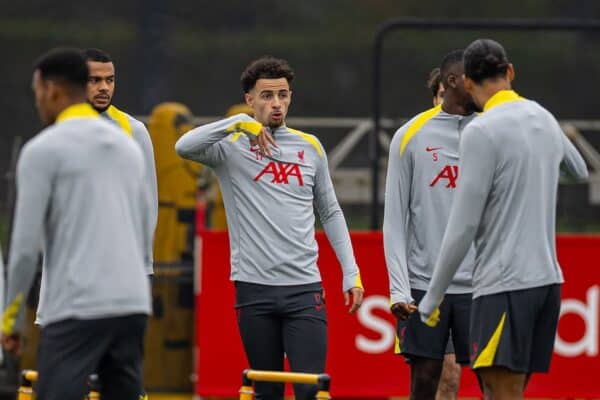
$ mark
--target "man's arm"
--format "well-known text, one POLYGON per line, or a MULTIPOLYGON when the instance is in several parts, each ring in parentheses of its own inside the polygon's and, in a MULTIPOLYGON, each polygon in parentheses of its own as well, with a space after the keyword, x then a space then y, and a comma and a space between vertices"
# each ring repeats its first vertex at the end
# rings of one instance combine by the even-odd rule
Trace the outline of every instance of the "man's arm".
POLYGON ((7 297, 2 320, 2 332, 3 338, 18 334, 23 318, 23 307, 28 291, 32 284, 35 274, 42 242, 44 223, 52 192, 54 167, 51 152, 42 150, 38 143, 28 144, 22 151, 17 167, 17 199, 14 224, 9 255, 8 272, 7 297))
MULTIPOLYGON (((354 312, 360 305, 362 301, 362 294, 363 288, 359 270, 354 255, 349 233, 345 219, 335 194, 328 168, 327 158, 324 150, 317 166, 315 181, 314 190, 315 205, 325 232, 330 243, 335 252, 342 269, 343 275, 343 290, 346 296, 352 291, 354 303, 350 312, 354 312)), ((348 303, 348 297, 346 299, 348 303)))
POLYGON ((407 305, 413 302, 410 289, 410 284, 408 272, 406 248, 410 199, 413 165, 409 149, 405 148, 401 155, 400 150, 403 134, 401 129, 394 136, 390 146, 386 184, 384 210, 383 233, 385 256, 389 279, 390 291, 390 305, 401 304, 407 305))
POLYGON ((569 173, 573 175, 573 177, 579 180, 584 180, 588 178, 588 172, 586 164, 584 160, 571 141, 563 132, 557 122, 557 127, 559 131, 560 136, 563 143, 564 150, 563 163, 569 173))
POLYGON ((224 147, 220 141, 232 133, 236 132, 258 136, 263 129, 261 124, 245 114, 238 114, 227 118, 195 128, 183 135, 177 142, 175 146, 175 150, 182 158, 199 162, 214 168, 226 159, 226 153, 224 147))
MULTIPOLYGON (((153 276, 153 249, 154 231, 156 224, 156 211, 151 191, 152 189, 146 182, 142 182, 139 187, 139 198, 138 202, 141 221, 141 226, 142 248, 144 260, 144 265, 147 275, 151 277, 153 276)), ((147 176, 146 170, 143 176, 147 176)), ((143 167, 146 167, 145 162, 143 167)))
POLYGON ((147 226, 148 232, 145 234, 150 235, 150 242, 149 253, 145 255, 149 259, 147 263, 147 274, 153 275, 153 247, 152 245, 158 217, 158 204, 157 181, 155 162, 152 142, 149 133, 144 124, 136 120, 132 121, 134 127, 133 131, 134 133, 133 138, 139 145, 143 153, 145 170, 145 182, 148 189, 146 192, 148 196, 149 218, 149 222, 147 226))
POLYGON ((490 139, 475 125, 471 124, 465 130, 461 138, 459 171, 460 176, 440 251, 428 290, 418 307, 422 321, 433 327, 436 323, 439 313, 438 308, 449 285, 475 237, 493 180, 496 166, 496 157, 494 147, 490 139))

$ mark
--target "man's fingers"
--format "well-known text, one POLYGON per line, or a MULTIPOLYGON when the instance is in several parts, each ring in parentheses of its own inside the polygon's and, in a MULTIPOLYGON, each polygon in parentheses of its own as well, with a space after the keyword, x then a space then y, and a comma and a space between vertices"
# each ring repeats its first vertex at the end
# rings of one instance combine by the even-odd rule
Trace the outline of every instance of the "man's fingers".
POLYGON ((348 292, 344 292, 344 303, 347 307, 349 305, 350 301, 350 297, 348 292))
POLYGON ((418 307, 413 303, 409 304, 406 306, 407 312, 412 313, 417 311, 418 309, 418 307))
POLYGON ((351 306, 350 313, 355 313, 360 307, 362 303, 363 299, 364 290, 360 288, 352 288, 350 291, 352 295, 353 301, 352 308, 351 306))
POLYGON ((267 132, 267 136, 266 137, 267 141, 275 147, 279 147, 278 146, 276 142, 270 133, 267 132))

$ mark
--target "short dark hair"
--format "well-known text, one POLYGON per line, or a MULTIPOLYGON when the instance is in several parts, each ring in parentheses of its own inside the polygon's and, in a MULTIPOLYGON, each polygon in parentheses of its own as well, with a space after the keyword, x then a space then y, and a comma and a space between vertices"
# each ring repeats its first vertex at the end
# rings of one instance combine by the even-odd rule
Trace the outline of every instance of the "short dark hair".
POLYGON ((443 59, 441 63, 440 70, 441 82, 445 85, 447 85, 448 80, 452 67, 459 63, 462 64, 463 62, 464 50, 458 49, 459 50, 454 50, 447 54, 443 59))
POLYGON ((427 81, 427 87, 431 90, 433 98, 434 97, 436 97, 438 93, 441 81, 441 77, 440 68, 436 67, 430 72, 429 77, 427 81))
POLYGON ((509 63, 505 50, 501 44, 491 39, 478 39, 469 45, 465 51, 464 58, 465 75, 477 83, 481 83, 485 79, 506 75, 509 63))
POLYGON ((39 58, 35 65, 35 70, 39 70, 40 76, 43 80, 53 80, 77 89, 85 91, 88 79, 88 68, 86 62, 79 49, 63 47, 61 48, 54 48, 39 58))
POLYGON ((253 61, 246 67, 241 76, 241 82, 244 93, 248 93, 255 85, 258 79, 271 79, 286 78, 290 84, 294 77, 294 72, 286 60, 280 59, 270 56, 264 56, 253 61))
POLYGON ((99 62, 105 63, 114 62, 110 55, 106 52, 100 49, 94 48, 89 48, 82 51, 82 53, 86 61, 99 62))

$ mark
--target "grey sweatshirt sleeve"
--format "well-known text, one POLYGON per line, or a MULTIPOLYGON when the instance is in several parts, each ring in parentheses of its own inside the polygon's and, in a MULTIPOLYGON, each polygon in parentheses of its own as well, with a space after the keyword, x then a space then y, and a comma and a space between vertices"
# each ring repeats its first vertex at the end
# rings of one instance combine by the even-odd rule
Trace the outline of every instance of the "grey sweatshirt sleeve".
POLYGON ((492 183, 495 171, 496 157, 493 143, 481 130, 476 124, 471 124, 463 132, 460 145, 460 161, 459 166, 460 176, 445 233, 433 275, 426 294, 419 305, 419 311, 423 322, 431 325, 436 310, 475 237, 492 183))
POLYGON ((22 151, 17 167, 17 201, 9 257, 7 294, 3 316, 2 327, 2 334, 9 335, 18 332, 23 321, 23 305, 33 281, 37 267, 42 244, 44 224, 48 207, 51 197, 55 166, 51 152, 43 151, 39 142, 29 142, 22 151))
POLYGON ((399 130, 394 136, 390 146, 386 184, 383 228, 384 250, 389 279, 391 304, 402 303, 408 304, 414 301, 411 294, 407 262, 407 238, 412 172, 412 162, 408 148, 400 155, 401 142, 403 137, 403 131, 399 130))
POLYGON ((342 269, 343 277, 343 291, 345 292, 355 287, 363 288, 358 267, 354 255, 347 225, 342 211, 339 205, 333 186, 329 172, 326 154, 323 149, 323 157, 321 157, 316 173, 314 189, 314 196, 316 208, 325 232, 330 243, 335 252, 342 269))
POLYGON ((246 114, 239 114, 208 124, 200 126, 184 134, 176 143, 175 147, 176 153, 183 158, 199 162, 210 167, 216 167, 225 160, 227 156, 225 146, 219 142, 233 132, 238 132, 247 133, 257 136, 260 132, 262 125, 246 114))
POLYGON ((149 213, 149 223, 147 227, 150 237, 150 246, 146 255, 146 270, 149 275, 153 274, 153 248, 152 244, 158 216, 158 204, 157 181, 155 162, 152 142, 149 133, 144 124, 134 119, 134 139, 139 145, 142 151, 144 159, 146 176, 146 180, 148 188, 148 194, 150 201, 148 213, 149 213))
POLYGON ((564 151, 563 164, 566 168, 576 179, 580 180, 584 180, 588 178, 588 172, 586 164, 582 157, 573 144, 561 130, 560 135, 563 143, 564 151))
POLYGON ((139 201, 142 221, 141 222, 141 236, 143 240, 142 244, 144 251, 144 264, 147 275, 153 276, 153 245, 154 235, 157 219, 157 210, 156 205, 153 200, 153 196, 152 187, 148 185, 140 185, 140 199, 139 201))

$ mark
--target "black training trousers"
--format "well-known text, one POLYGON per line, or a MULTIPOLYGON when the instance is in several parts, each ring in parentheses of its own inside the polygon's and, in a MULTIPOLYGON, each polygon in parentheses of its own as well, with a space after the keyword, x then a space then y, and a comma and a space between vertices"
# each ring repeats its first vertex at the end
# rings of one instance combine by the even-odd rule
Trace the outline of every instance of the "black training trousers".
MULTIPOLYGON (((284 366, 284 355, 288 356, 291 372, 324 373, 327 348, 327 320, 322 288, 320 283, 289 286, 273 286, 239 282, 235 282, 236 290, 236 309, 240 333, 251 369, 282 371, 284 366)), ((256 400, 282 400, 284 395, 284 384, 255 382, 256 400)), ((315 385, 294 385, 295 400, 314 400, 317 390, 315 385)))

